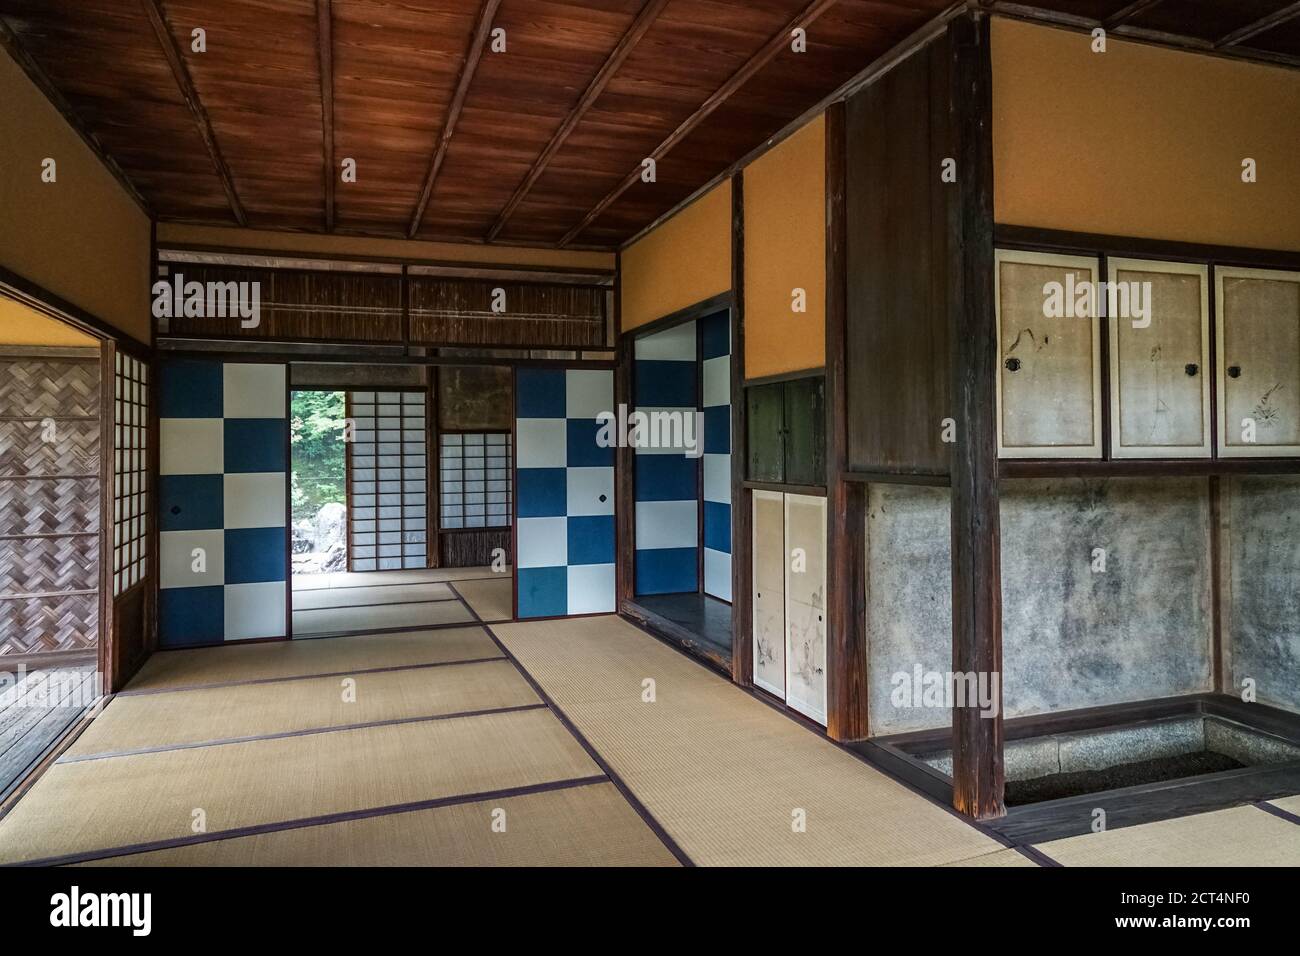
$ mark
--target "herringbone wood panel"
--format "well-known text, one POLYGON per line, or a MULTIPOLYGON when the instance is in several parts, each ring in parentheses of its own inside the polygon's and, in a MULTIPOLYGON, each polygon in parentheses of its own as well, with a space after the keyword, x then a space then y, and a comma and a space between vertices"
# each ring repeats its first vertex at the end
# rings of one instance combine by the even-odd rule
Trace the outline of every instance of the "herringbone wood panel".
POLYGON ((92 594, 35 599, 0 601, 0 634, 5 635, 0 642, 0 667, 6 655, 81 650, 95 647, 97 642, 98 612, 98 597, 92 594))
POLYGON ((0 354, 0 418, 43 418, 48 416, 95 417, 99 415, 99 368, 96 362, 66 360, 4 357, 0 354))
POLYGON ((96 475, 99 471, 100 422, 96 419, 68 420, 29 419, 20 421, 0 421, 0 474, 42 476, 67 475, 96 475))
POLYGON ((93 648, 97 642, 98 612, 98 533, 101 515, 98 478, 70 479, 52 477, 58 475, 93 475, 99 473, 99 370, 97 362, 0 355, 0 417, 9 420, 0 422, 0 539, 0 573, 0 659, 7 655, 93 648), (28 537, 34 535, 66 535, 83 532, 75 537, 28 537), (16 597, 29 594, 50 594, 45 598, 16 597), (59 593, 85 590, 88 594, 59 593))

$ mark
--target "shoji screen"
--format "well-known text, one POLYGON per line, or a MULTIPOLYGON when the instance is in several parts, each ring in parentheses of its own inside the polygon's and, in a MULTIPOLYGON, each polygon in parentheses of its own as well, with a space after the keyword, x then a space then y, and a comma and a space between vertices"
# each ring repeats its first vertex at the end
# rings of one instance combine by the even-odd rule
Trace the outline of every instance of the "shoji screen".
MULTIPOLYGON (((680 447, 637 447, 635 457, 636 537, 635 594, 644 595, 694 592, 699 591, 699 460, 688 457, 680 447)), ((688 323, 638 338, 635 343, 634 399, 637 412, 668 412, 679 416, 694 415, 698 408, 699 389, 696 322, 688 323)))
POLYGON ((115 354, 114 490, 113 531, 114 550, 113 595, 117 596, 130 589, 145 577, 148 560, 148 368, 146 364, 122 351, 115 354))
POLYGON ((613 375, 612 370, 523 368, 516 370, 516 550, 518 616, 522 618, 612 612, 615 608, 614 450, 599 442, 600 412, 613 412, 613 375))
POLYGON ((347 394, 347 416, 355 425, 353 440, 348 445, 349 564, 353 572, 427 567, 427 445, 426 400, 424 391, 354 391, 347 394))
POLYGON ((503 528, 511 525, 511 437, 509 433, 444 433, 440 437, 440 527, 445 530, 458 530, 478 528, 503 528))

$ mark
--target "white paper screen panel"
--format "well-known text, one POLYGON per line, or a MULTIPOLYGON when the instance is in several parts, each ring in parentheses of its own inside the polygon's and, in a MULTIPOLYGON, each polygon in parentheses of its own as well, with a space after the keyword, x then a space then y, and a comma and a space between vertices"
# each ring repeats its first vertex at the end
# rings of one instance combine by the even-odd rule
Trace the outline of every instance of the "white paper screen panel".
POLYGON ((1100 325, 1093 299, 1098 272, 1098 259, 997 249, 995 267, 995 297, 999 334, 999 370, 997 396, 999 454, 1003 457, 1101 458, 1100 325))
POLYGON ((1116 458, 1210 457, 1210 392, 1208 268, 1204 265, 1115 258, 1108 260, 1108 281, 1117 291, 1113 309, 1108 300, 1111 376, 1112 455, 1116 458))
POLYGON ((148 365, 129 355, 117 351, 115 358, 114 395, 113 502, 113 592, 116 597, 143 580, 147 569, 149 533, 148 468, 148 365))
POLYGON ((789 706, 822 724, 826 724, 826 499, 821 497, 787 494, 785 498, 786 700, 789 706))
POLYGON ((1223 267, 1215 267, 1218 338, 1219 437, 1220 455, 1234 457, 1293 456, 1300 454, 1300 273, 1223 267))
POLYGON ((390 570, 427 567, 427 464, 425 400, 424 392, 348 392, 348 418, 355 422, 354 439, 348 446, 349 488, 349 563, 352 571, 390 570))
POLYGON ((511 522, 511 435, 503 433, 443 433, 440 437, 440 527, 447 530, 473 528, 508 527, 511 522))
POLYGON ((785 575, 784 498, 782 493, 754 490, 752 494, 753 528, 753 680, 756 685, 784 699, 785 695, 785 575))

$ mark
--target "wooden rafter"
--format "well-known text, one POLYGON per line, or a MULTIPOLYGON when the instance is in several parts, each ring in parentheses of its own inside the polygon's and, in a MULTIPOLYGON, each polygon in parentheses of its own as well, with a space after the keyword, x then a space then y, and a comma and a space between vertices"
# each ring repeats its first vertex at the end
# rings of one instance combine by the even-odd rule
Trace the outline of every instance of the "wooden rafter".
POLYGON ((70 104, 32 57, 28 54, 15 34, 4 19, 0 17, 0 48, 4 49, 63 117, 70 126, 145 213, 152 216, 150 206, 118 164, 98 140, 82 123, 70 104))
POLYGON ((502 0, 484 0, 470 42, 453 97, 414 211, 408 229, 408 238, 414 238, 421 224, 437 178, 446 155, 478 64, 481 59, 490 31, 492 22, 502 0))
POLYGON ((604 63, 578 102, 564 120, 502 210, 486 237, 488 242, 494 241, 522 200, 539 178, 578 123, 605 89, 611 79, 666 5, 669 0, 646 0, 638 15, 604 63))
POLYGON ((333 230, 335 217, 335 184, 337 172, 334 167, 333 63, 332 56, 332 0, 316 0, 317 26, 317 40, 321 91, 323 150, 324 219, 327 232, 333 230))
MULTIPOLYGON (((743 85, 776 57, 789 42, 792 31, 800 27, 806 27, 833 6, 838 0, 813 0, 784 27, 770 38, 759 51, 651 152, 648 158, 658 161, 718 108, 743 85)), ((641 166, 639 162, 637 167, 586 214, 559 242, 560 247, 568 245, 640 178, 641 166)))
POLYGON ((222 154, 209 118, 200 100, 180 50, 168 25, 160 0, 141 0, 143 6, 179 89, 194 118, 227 197, 233 215, 241 227, 247 225, 247 219, 236 190, 230 170, 222 154))
POLYGON ((1300 16, 1300 2, 1295 2, 1283 8, 1248 24, 1230 33, 1214 43, 1216 49, 1238 45, 1243 42, 1300 16))
POLYGON ((1121 26, 1138 16, 1150 10, 1162 2, 1162 0, 1136 0, 1103 21, 1103 28, 1109 31, 1121 26))

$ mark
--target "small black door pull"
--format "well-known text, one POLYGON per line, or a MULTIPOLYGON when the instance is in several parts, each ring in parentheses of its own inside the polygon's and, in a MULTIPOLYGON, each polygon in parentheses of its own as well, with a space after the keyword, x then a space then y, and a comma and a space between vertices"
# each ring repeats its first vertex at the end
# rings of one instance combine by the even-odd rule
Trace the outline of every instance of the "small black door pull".
POLYGON ((1011 372, 1017 372, 1022 366, 1021 360, 1016 357, 1009 357, 1004 364, 1006 369, 1011 372))
POLYGON ((1188 363, 1185 367, 1185 372, 1190 377, 1196 376, 1199 370, 1199 366, 1195 363, 1188 363))
POLYGON ((1239 378, 1241 374, 1241 370, 1240 366, 1234 365, 1228 368, 1228 375, 1232 378, 1239 378))

